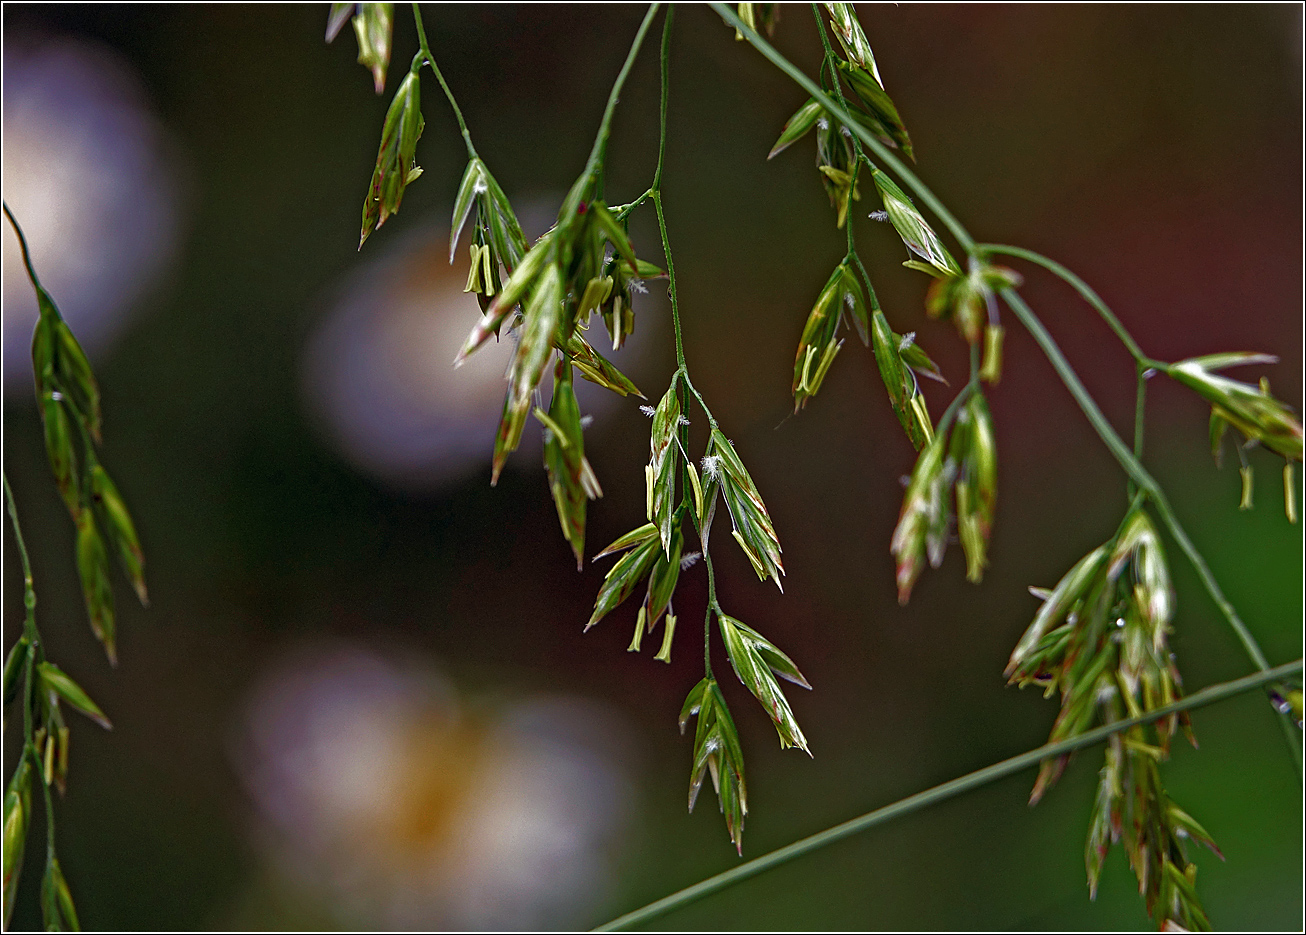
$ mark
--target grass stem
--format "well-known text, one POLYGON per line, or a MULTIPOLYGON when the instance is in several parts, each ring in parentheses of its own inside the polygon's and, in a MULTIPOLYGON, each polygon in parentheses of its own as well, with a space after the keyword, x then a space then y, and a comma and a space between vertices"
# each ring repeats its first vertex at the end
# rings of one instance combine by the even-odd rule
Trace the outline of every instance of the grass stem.
POLYGON ((1228 682, 1213 685, 1185 698, 1137 717, 1108 724, 1067 740, 1046 744, 918 793, 753 859, 617 918, 592 930, 597 932, 625 930, 663 916, 795 859, 877 826, 1037 765, 1042 761, 1094 745, 1117 733, 1181 712, 1216 703, 1302 672, 1304 663, 1300 660, 1228 682))
POLYGON ((462 113, 446 81, 436 63, 433 55, 429 47, 420 10, 420 5, 414 1, 412 7, 416 29, 418 34, 420 55, 424 56, 425 61, 434 73, 450 104, 460 128, 461 134, 464 140, 469 158, 477 158, 477 153, 473 144, 462 113))
MULTIPOLYGON (((1132 481, 1147 494, 1171 534, 1196 571, 1202 584, 1238 637, 1251 661, 1264 673, 1268 664, 1257 642, 1224 595, 1204 559, 1178 521, 1162 489, 1116 433, 1034 312, 1013 289, 1006 289, 1000 294, 1033 336, 1101 439, 1132 481)), ((1032 251, 977 242, 925 184, 886 147, 808 77, 738 17, 727 5, 715 1, 709 5, 730 25, 735 26, 754 47, 845 124, 855 136, 895 173, 950 231, 967 254, 975 258, 991 252, 1005 252, 1041 264, 1077 288, 1116 333, 1138 363, 1150 368, 1165 366, 1147 357, 1097 294, 1066 268, 1032 251)), ((1301 741, 1287 716, 1279 711, 1282 727, 1300 777, 1303 766, 1301 741)))

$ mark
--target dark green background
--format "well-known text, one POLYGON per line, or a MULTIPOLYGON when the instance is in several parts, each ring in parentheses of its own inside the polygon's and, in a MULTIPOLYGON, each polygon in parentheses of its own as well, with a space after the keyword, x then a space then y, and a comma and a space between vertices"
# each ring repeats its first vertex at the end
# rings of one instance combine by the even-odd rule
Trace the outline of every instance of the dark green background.
MULTIPOLYGON (((602 569, 573 570, 539 466, 519 456, 495 490, 484 471, 425 498, 386 489, 344 464, 310 427, 300 405, 299 354, 332 285, 387 239, 446 218, 465 158, 438 85, 424 77, 423 175, 392 222, 357 255, 358 212, 388 97, 374 96, 348 33, 324 46, 321 6, 6 6, 5 25, 96 37, 126 55, 190 161, 189 232, 178 263, 98 368, 107 419, 103 457, 133 507, 146 551, 153 606, 144 612, 121 596, 120 667, 110 672, 86 628, 72 569, 71 530, 45 465, 31 394, 8 393, 4 408, 5 465, 28 533, 51 652, 114 717, 112 735, 77 724, 73 774, 60 818, 61 854, 87 928, 316 926, 266 893, 246 833, 248 809, 223 746, 246 685, 277 648, 317 633, 432 655, 469 691, 575 690, 616 705, 637 729, 641 808, 623 856, 618 889, 591 925, 738 862, 710 799, 683 811, 690 747, 675 731, 675 712, 698 673, 694 627, 685 628, 670 669, 626 653, 628 613, 580 636, 602 569)), ((1036 607, 1025 586, 1048 584, 1114 529, 1124 507, 1124 479, 1036 348, 1011 320, 1004 380, 990 395, 1000 445, 1001 487, 989 575, 969 586, 958 550, 922 579, 907 609, 895 604, 888 542, 913 456, 890 412, 868 351, 850 341, 814 403, 786 422, 793 349, 810 303, 844 249, 804 141, 768 164, 764 155, 803 94, 702 6, 677 12, 666 195, 693 378, 740 449, 769 505, 786 552, 786 594, 759 584, 736 549, 717 550, 723 604, 788 649, 816 688, 792 699, 816 758, 777 751, 772 729, 738 685, 725 685, 746 746, 750 797, 746 857, 1043 742, 1056 705, 1003 686, 1002 665, 1036 607)), ((1026 245, 1064 261, 1096 286, 1151 355, 1164 359, 1223 350, 1273 351, 1275 393, 1301 408, 1302 15, 1298 6, 881 6, 860 10, 883 76, 913 135, 921 175, 979 239, 1026 245)), ((1083 753, 1037 809, 1025 805, 1032 774, 1014 777, 826 850, 664 919, 683 928, 1137 929, 1150 926, 1121 852, 1111 853, 1096 903, 1088 902, 1081 855, 1099 752, 1083 753)), ((430 43, 462 106, 479 149, 511 197, 564 192, 582 166, 605 99, 643 9, 635 6, 428 6, 430 43)), ((1302 791, 1267 703, 1254 694, 1194 714, 1201 751, 1179 746, 1163 773, 1175 798, 1213 833, 1228 860, 1195 852, 1203 901, 1218 928, 1302 928, 1302 791)), ((1302 536, 1281 515, 1275 459, 1257 451, 1258 507, 1239 513, 1237 471, 1210 463, 1204 406, 1178 387, 1153 381, 1147 462, 1274 664, 1302 655, 1302 536)), ((1122 432, 1132 413, 1132 362, 1067 287, 1029 269, 1026 294, 1122 432)), ((966 365, 955 330, 922 314, 923 276, 903 270, 892 231, 864 220, 872 199, 865 191, 857 234, 891 323, 918 334, 956 384, 966 365)), ((590 544, 609 541, 641 514, 647 423, 629 406, 587 435, 607 496, 591 509, 590 544)), ((1190 690, 1251 671, 1239 645, 1172 547, 1179 606, 1173 644, 1190 690)), ((609 156, 609 198, 618 203, 646 187, 656 154, 656 52, 650 40, 618 109, 609 156)), ((820 53, 807 7, 785 5, 776 45, 811 72, 820 53)), ((665 320, 660 347, 633 378, 659 395, 674 364, 665 320)), ((6 647, 22 614, 17 559, 5 561, 6 647)), ((399 7, 390 90, 415 48, 411 15, 399 7)), ((34 857, 14 925, 37 925, 34 857)), ((686 621, 703 606, 701 566, 682 585, 686 621)), ((634 227, 641 254, 658 254, 647 217, 634 227)), ((937 414, 949 391, 926 388, 937 414)))

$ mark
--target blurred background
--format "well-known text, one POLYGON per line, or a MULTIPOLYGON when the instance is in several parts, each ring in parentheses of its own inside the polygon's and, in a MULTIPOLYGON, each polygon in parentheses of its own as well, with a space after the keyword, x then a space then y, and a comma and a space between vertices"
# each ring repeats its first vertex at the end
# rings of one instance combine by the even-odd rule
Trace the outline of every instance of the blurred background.
MULTIPOLYGON (((466 247, 447 265, 448 216, 466 158, 445 100, 425 73, 420 166, 400 214, 356 252, 360 211, 389 97, 417 46, 410 11, 398 8, 387 95, 376 97, 349 30, 324 45, 327 5, 23 5, 4 6, 4 195, 32 238, 38 270, 90 353, 105 397, 104 461, 134 509, 153 603, 143 611, 119 581, 119 667, 111 671, 88 629, 74 572, 71 525, 47 470, 26 358, 35 309, 11 233, 4 236, 4 459, 32 554, 47 650, 114 719, 112 734, 78 720, 58 846, 86 928, 587 928, 738 862, 710 794, 685 813, 691 742, 676 732, 678 706, 701 673, 696 626, 707 590, 701 564, 685 573, 675 601, 685 623, 669 667, 626 651, 635 610, 627 605, 581 636, 605 566, 576 571, 549 498, 533 427, 495 489, 488 483, 505 345, 454 374, 449 360, 479 312, 464 293, 466 247)), ((745 745, 750 805, 746 858, 1045 741, 1056 704, 1003 686, 1002 667, 1037 606, 1026 586, 1048 585, 1115 528, 1126 502, 1123 477, 1027 335, 1009 320, 1005 376, 991 394, 1002 474, 990 569, 980 588, 966 583, 959 548, 898 608, 888 544, 913 456, 889 408, 869 351, 851 341, 810 407, 791 418, 791 360, 806 313, 844 247, 804 140, 769 163, 765 154, 804 95, 702 6, 677 11, 665 195, 693 376, 763 490, 786 552, 785 594, 758 582, 737 549, 717 551, 722 604, 790 652, 815 688, 788 693, 815 756, 779 751, 767 719, 734 679, 722 679, 745 745)), ((1298 412, 1302 401, 1302 15, 1299 6, 878 6, 860 9, 883 76, 915 140, 919 172, 979 239, 1025 245, 1065 262, 1095 286, 1155 358, 1252 349, 1282 357, 1262 372, 1298 412)), ((1122 852, 1111 851, 1096 902, 1087 900, 1082 850, 1100 750, 1082 753, 1037 809, 1026 806, 1032 770, 865 834, 664 918, 666 928, 1138 929, 1150 926, 1122 852)), ((543 232, 585 160, 607 93, 643 12, 635 6, 428 6, 425 27, 481 151, 532 235, 543 232)), ((1193 714, 1201 751, 1178 745, 1164 772, 1172 794, 1219 842, 1227 862, 1193 849, 1201 895, 1217 928, 1302 928, 1302 792, 1267 702, 1255 693, 1193 714)), ((1239 513, 1237 465, 1211 463, 1205 406, 1175 385, 1151 384, 1146 461, 1274 664, 1302 654, 1302 534, 1284 519, 1278 462, 1255 451, 1256 509, 1239 513)), ((642 522, 648 424, 633 399, 583 395, 589 455, 607 496, 590 506, 589 552, 642 522)), ((1132 362, 1066 286, 1028 268, 1025 293, 1122 433, 1132 416, 1132 362)), ((892 229, 869 221, 865 187, 856 233, 890 323, 917 336, 958 386, 966 363, 954 328, 923 316, 924 277, 906 270, 892 229)), ((608 162, 608 199, 617 204, 645 190, 657 156, 656 32, 639 57, 616 115, 608 162)), ((1251 671, 1239 645, 1172 547, 1179 606, 1173 643, 1189 690, 1251 671)), ((651 398, 663 393, 674 362, 664 289, 639 298, 636 337, 615 359, 651 398)), ((785 4, 775 44, 811 74, 820 55, 808 8, 785 4)), ((23 609, 18 558, 5 531, 5 649, 15 640, 23 609)), ((39 844, 32 844, 13 927, 38 928, 39 844)), ((640 255, 660 257, 652 215, 639 211, 631 230, 640 255)), ((952 391, 924 387, 936 414, 952 391)))

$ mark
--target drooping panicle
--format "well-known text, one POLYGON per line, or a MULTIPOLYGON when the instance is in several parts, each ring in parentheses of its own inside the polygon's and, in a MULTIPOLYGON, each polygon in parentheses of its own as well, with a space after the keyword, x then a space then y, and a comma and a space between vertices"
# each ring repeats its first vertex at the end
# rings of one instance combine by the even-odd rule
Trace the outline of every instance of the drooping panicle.
MULTIPOLYGON (((1062 704, 1048 742, 1076 737, 1096 725, 1139 716, 1176 701, 1181 695, 1181 680, 1168 642, 1175 601, 1160 537, 1146 511, 1138 505, 1129 512, 1112 540, 1083 557, 1044 598, 1043 606, 1013 652, 1005 673, 1013 684, 1039 684, 1048 696, 1059 692, 1062 704)), ((1090 891, 1095 892, 1109 844, 1122 842, 1150 912, 1163 925, 1210 928, 1194 887, 1196 868, 1185 856, 1184 839, 1197 840, 1219 853, 1209 835, 1195 820, 1171 801, 1160 780, 1159 763, 1168 756, 1170 738, 1181 726, 1193 739, 1186 716, 1171 714, 1147 726, 1137 725, 1110 738, 1091 815, 1085 854, 1090 891)), ((1036 803, 1062 774, 1068 756, 1043 761, 1030 800, 1036 803)))

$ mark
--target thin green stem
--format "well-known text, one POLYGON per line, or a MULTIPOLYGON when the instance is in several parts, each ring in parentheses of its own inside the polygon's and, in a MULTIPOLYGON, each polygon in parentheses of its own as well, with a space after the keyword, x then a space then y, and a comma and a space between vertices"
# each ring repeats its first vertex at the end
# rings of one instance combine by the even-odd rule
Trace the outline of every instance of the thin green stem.
POLYGON ((653 193, 653 189, 651 188, 645 191, 633 201, 628 204, 618 207, 612 208, 615 218, 620 221, 623 220, 638 207, 650 198, 653 193))
POLYGON ((823 49, 822 69, 828 70, 837 96, 841 105, 847 105, 839 85, 838 73, 834 63, 834 52, 822 19, 819 4, 810 2, 810 7, 823 49))
MULTIPOLYGON (((823 57, 822 68, 828 71, 832 87, 840 107, 844 113, 850 113, 843 90, 836 62, 836 55, 830 42, 820 11, 818 4, 812 2, 811 7, 816 26, 823 48, 823 57)), ((856 178, 863 161, 873 172, 877 168, 866 155, 862 148, 858 135, 851 136, 857 158, 852 174, 852 185, 855 189, 856 178)), ((849 218, 850 235, 851 239, 851 218, 849 218)))
POLYGON ((662 239, 668 275, 669 294, 672 312, 677 365, 679 372, 685 372, 686 364, 684 355, 682 329, 679 313, 674 266, 666 227, 661 192, 655 189, 652 198, 662 239))
POLYGON ((737 28, 753 46, 843 123, 868 148, 903 181, 950 230, 965 252, 974 255, 975 242, 966 230, 933 193, 892 151, 877 139, 813 81, 745 23, 726 4, 714 2, 709 5, 729 24, 737 28))
MULTIPOLYGON (((691 393, 703 403, 690 381, 685 361, 674 264, 663 208, 661 187, 666 146, 669 93, 669 66, 670 42, 674 8, 669 7, 665 16, 660 52, 659 146, 657 163, 653 181, 648 191, 629 206, 630 211, 647 197, 652 198, 667 267, 669 297, 672 311, 677 368, 672 378, 672 390, 678 378, 684 381, 686 394, 691 393)), ((710 620, 715 598, 714 570, 698 518, 694 513, 694 522, 699 536, 709 580, 709 602, 705 612, 704 653, 705 676, 712 677, 710 642, 710 620)), ((687 428, 680 428, 682 438, 687 444, 687 428)), ((686 475, 691 468, 687 463, 682 470, 686 475)), ((688 408, 687 397, 681 411, 688 408)), ((650 17, 657 6, 650 9, 650 17)))
POLYGON ((1137 380, 1133 453, 1135 458, 1141 461, 1144 447, 1146 388, 1149 369, 1140 363, 1137 367, 1137 380))
POLYGON ((934 433, 937 438, 947 431, 960 408, 974 391, 977 385, 969 380, 949 404, 940 418, 934 429, 934 433))
POLYGON ((413 2, 411 5, 413 11, 416 29, 418 34, 419 44, 420 51, 426 55, 428 59, 433 57, 430 53, 429 47, 420 10, 420 4, 413 2))
MULTIPOLYGON (((684 355, 682 326, 680 317, 674 265, 662 200, 662 181, 665 159, 670 78, 669 71, 670 47, 674 8, 669 6, 665 17, 660 52, 659 151, 653 182, 646 194, 653 202, 667 266, 669 295, 672 312, 677 364, 676 378, 683 380, 686 391, 696 399, 708 419, 711 428, 716 428, 716 421, 690 378, 684 355)), ((711 620, 713 612, 721 613, 716 595, 714 567, 701 524, 695 514, 695 525, 699 535, 702 554, 708 577, 708 599, 705 611, 703 652, 705 677, 713 678, 711 658, 711 620)), ((644 195, 633 204, 643 201, 644 195)), ((686 465, 685 472, 692 468, 686 465)))
MULTIPOLYGON (((1136 362, 1136 397, 1135 408, 1133 456, 1141 463, 1144 446, 1145 422, 1146 386, 1149 370, 1142 362, 1136 362)), ((1127 495, 1132 497, 1135 487, 1131 478, 1127 483, 1127 495)))
MULTIPOLYGON (((7 509, 20 556, 24 579, 24 598, 25 612, 24 635, 28 645, 24 664, 23 711, 23 724, 24 736, 23 749, 17 768, 21 770, 24 759, 29 760, 36 771, 43 791, 47 826, 47 862, 54 860, 54 841, 55 831, 54 808, 47 777, 44 771, 44 760, 36 747, 34 717, 36 697, 35 668, 41 650, 40 637, 35 620, 36 598, 28 551, 20 527, 14 497, 6 475, 3 475, 3 485, 7 509)), ((7 206, 4 213, 9 214, 7 206)), ((6 881, 7 886, 13 881, 6 881)))
POLYGON ((1086 732, 1074 738, 1044 745, 908 797, 742 864, 597 927, 594 931, 611 931, 627 929, 652 920, 802 856, 874 827, 1034 766, 1047 759, 1067 754, 1098 743, 1115 734, 1180 712, 1207 706, 1302 672, 1304 662, 1300 660, 1232 681, 1210 686, 1177 702, 1156 709, 1142 716, 1112 723, 1086 732))
MULTIPOLYGON (((1141 464, 1144 435, 1145 393, 1147 370, 1164 365, 1148 357, 1105 303, 1088 284, 1064 266, 1034 251, 1008 245, 980 244, 975 249, 984 254, 1002 254, 1024 259, 1044 267, 1071 285, 1099 314, 1114 331, 1136 361, 1137 381, 1133 452, 1129 451, 1106 420, 1042 324, 1014 290, 1003 290, 1003 298, 1035 338, 1099 435, 1129 476, 1131 484, 1146 492, 1171 534, 1193 566, 1206 590, 1242 643, 1249 657, 1262 672, 1268 664, 1257 642, 1219 587, 1205 560, 1178 521, 1162 489, 1141 464)), ((1304 769, 1301 741, 1287 716, 1280 713, 1280 720, 1299 773, 1304 769)))
MULTIPOLYGON (((810 5, 823 50, 822 69, 828 72, 832 88, 840 106, 844 111, 848 111, 847 101, 843 93, 836 61, 836 56, 826 30, 818 4, 812 2, 810 5)), ((864 159, 866 155, 862 151, 858 139, 854 136, 853 143, 859 159, 864 159)))
MULTIPOLYGON (((840 84, 832 47, 820 15, 819 8, 814 2, 811 7, 824 52, 821 68, 829 71, 833 88, 841 106, 846 110, 847 104, 840 84)), ((872 308, 879 310, 878 302, 869 275, 856 252, 851 209, 845 219, 847 242, 846 260, 851 257, 858 268, 867 289, 872 308)), ((853 136, 852 141, 857 157, 852 169, 850 187, 855 191, 860 168, 863 161, 870 165, 870 161, 865 155, 857 138, 853 136)))
POLYGON ((690 391, 703 410, 708 419, 710 428, 714 429, 718 428, 718 424, 702 396, 693 384, 686 369, 682 373, 682 377, 690 391))
POLYGON ((861 275, 864 284, 867 289, 868 295, 868 301, 872 311, 881 311, 878 299, 868 273, 858 254, 853 253, 853 259, 861 275))
POLYGON ((16 510, 15 500, 6 474, 2 476, 7 509, 20 556, 24 579, 24 602, 26 615, 24 629, 25 635, 33 639, 38 639, 35 620, 36 597, 28 552, 22 535, 16 510))
POLYGON ((454 113, 464 140, 469 158, 477 158, 477 153, 473 144, 463 115, 445 79, 437 65, 428 44, 419 3, 411 3, 419 42, 419 53, 434 73, 454 113))
POLYGON ((660 191, 663 172, 667 133, 666 133, 669 97, 669 66, 671 33, 675 6, 668 6, 664 21, 663 32, 660 49, 660 131, 658 157, 653 182, 649 191, 660 191))
POLYGON ((705 676, 709 678, 713 677, 711 661, 711 619, 713 611, 720 613, 720 608, 716 598, 714 569, 705 543, 702 553, 708 574, 708 583, 709 593, 707 607, 705 611, 704 634, 704 652, 705 676))
MULTIPOLYGON (((667 267, 668 287, 672 313, 678 373, 688 377, 684 355, 682 329, 679 311, 675 269, 665 220, 661 187, 667 136, 667 117, 669 98, 669 65, 671 30, 674 10, 669 7, 664 22, 660 54, 660 128, 658 158, 653 181, 647 194, 651 197, 657 218, 667 267)), ((622 75, 614 89, 614 94, 609 103, 609 113, 605 115, 605 126, 600 135, 606 137, 606 124, 620 84, 628 70, 640 42, 658 5, 654 4, 650 8, 622 75)))
POLYGON ((1087 283, 1063 265, 1037 252, 1016 246, 984 243, 976 245, 976 251, 981 254, 1000 254, 1027 260, 1043 267, 1069 284, 1093 307, 1125 346, 1131 355, 1140 366, 1155 366, 1156 362, 1147 357, 1128 331, 1100 297, 1087 283))
MULTIPOLYGON (((1003 299, 1030 332, 1098 435, 1129 477, 1155 502, 1170 526, 1172 522, 1178 527, 1160 486, 1135 457, 1109 423, 1070 365, 1049 333, 1023 299, 1013 289, 1004 289, 1001 293, 1003 299)), ((1267 668, 1264 656, 1246 629, 1235 616, 1231 622, 1242 639, 1249 655, 1261 670, 1267 668)), ((1223 609, 1227 602, 1216 585, 1211 595, 1223 609)))
POLYGON ((33 745, 34 729, 33 716, 34 706, 34 669, 41 642, 35 619, 36 597, 28 552, 21 532, 14 497, 6 475, 1 472, 7 509, 20 555, 24 578, 24 602, 25 610, 24 637, 28 643, 27 655, 24 668, 24 741, 27 746, 33 745))
POLYGON ((602 162, 610 132, 611 121, 623 86, 632 68, 637 55, 646 34, 661 4, 653 3, 647 11, 616 80, 610 92, 603 116, 588 160, 582 177, 595 177, 602 162))
MULTIPOLYGON (((1248 656, 1262 672, 1268 664, 1256 641, 1220 589, 1204 559, 1180 525, 1160 487, 1114 431, 1035 314, 1012 289, 1002 290, 1003 298, 1034 337, 1104 443, 1128 475, 1152 501, 1174 539, 1197 572, 1199 579, 1242 643, 1248 656)), ((719 2, 709 4, 727 23, 736 27, 755 48, 849 127, 850 131, 880 158, 927 206, 948 227, 969 256, 977 256, 1000 249, 992 245, 978 246, 969 233, 935 196, 889 149, 877 140, 808 77, 743 22, 731 9, 719 2)), ((1081 294, 1091 302, 1129 349, 1137 361, 1152 367, 1164 366, 1146 357, 1104 303, 1077 277, 1060 267, 1069 276, 1068 283, 1082 285, 1081 294)), ((1289 719, 1280 712, 1281 723, 1300 776, 1302 769, 1301 743, 1289 719)), ((1046 258, 1028 255, 1034 263, 1046 258)))
POLYGON ((967 383, 958 393, 951 402, 940 418, 934 430, 936 436, 946 433, 960 408, 980 387, 980 352, 978 344, 971 344, 970 349, 970 374, 967 383))
MULTIPOLYGON (((1001 292, 1004 300, 1033 336, 1097 433, 1128 475, 1148 497, 1170 533, 1197 573, 1203 586, 1241 642, 1249 658, 1262 672, 1268 668, 1268 663, 1256 640, 1220 588, 1203 557, 1180 524, 1160 486, 1113 430, 1046 329, 1019 295, 1009 288, 1001 292)), ((1284 732, 1300 776, 1303 767, 1301 742, 1290 720, 1283 712, 1278 712, 1284 732)))

